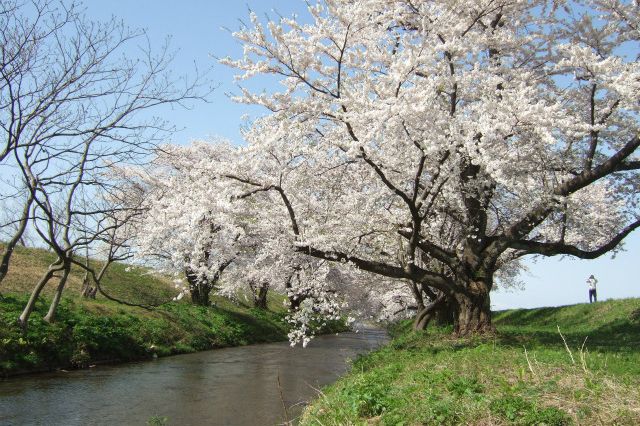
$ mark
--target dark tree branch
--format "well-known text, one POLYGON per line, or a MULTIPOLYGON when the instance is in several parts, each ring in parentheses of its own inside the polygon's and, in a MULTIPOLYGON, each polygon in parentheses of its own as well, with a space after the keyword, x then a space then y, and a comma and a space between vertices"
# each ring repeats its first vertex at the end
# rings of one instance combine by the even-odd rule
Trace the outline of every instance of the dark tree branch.
MULTIPOLYGON (((636 136, 628 142, 621 149, 600 165, 594 168, 585 171, 561 184, 554 190, 553 195, 557 197, 564 197, 570 195, 604 177, 616 171, 620 167, 625 164, 624 160, 636 150, 640 145, 640 137, 636 136)), ((506 248, 510 241, 520 240, 534 228, 540 224, 556 206, 549 201, 547 201, 535 207, 519 221, 513 224, 510 228, 506 230, 499 244, 502 244, 506 248)), ((634 159, 631 163, 635 163, 634 159)))
POLYGON ((599 257, 614 249, 627 235, 640 226, 640 221, 639 219, 626 227, 612 239, 607 243, 596 249, 591 251, 581 249, 575 246, 560 242, 552 243, 548 243, 532 241, 520 240, 512 242, 508 247, 517 250, 522 250, 521 256, 527 254, 539 254, 547 256, 562 255, 569 255, 584 259, 594 259, 599 257))
MULTIPOLYGON (((421 250, 436 259, 446 264, 451 267, 455 267, 458 261, 455 253, 449 251, 441 247, 436 244, 425 239, 418 241, 417 246, 421 250)), ((397 233, 407 239, 411 238, 412 232, 408 230, 404 229, 399 229, 397 233)))
POLYGON ((377 261, 369 260, 364 259, 341 252, 330 250, 322 250, 314 248, 308 245, 299 245, 295 247, 295 251, 318 258, 334 262, 345 263, 351 263, 358 268, 373 273, 391 278, 408 279, 416 282, 423 283, 443 291, 449 288, 449 284, 446 278, 442 275, 425 270, 421 268, 415 267, 415 274, 409 274, 404 268, 377 261))

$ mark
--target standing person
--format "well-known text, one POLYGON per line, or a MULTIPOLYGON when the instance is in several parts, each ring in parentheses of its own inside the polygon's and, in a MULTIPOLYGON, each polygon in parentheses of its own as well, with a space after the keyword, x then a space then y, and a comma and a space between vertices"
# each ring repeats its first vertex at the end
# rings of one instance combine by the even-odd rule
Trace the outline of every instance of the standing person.
POLYGON ((595 302, 597 302, 597 298, 596 285, 598 281, 595 278, 593 274, 592 274, 586 281, 589 287, 589 301, 590 303, 595 302))

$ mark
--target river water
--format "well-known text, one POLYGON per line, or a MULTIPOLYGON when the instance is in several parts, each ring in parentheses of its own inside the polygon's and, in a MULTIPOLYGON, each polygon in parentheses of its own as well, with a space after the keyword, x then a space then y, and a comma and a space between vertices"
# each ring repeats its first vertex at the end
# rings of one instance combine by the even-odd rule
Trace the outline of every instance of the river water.
POLYGON ((144 425, 153 417, 167 417, 167 425, 275 425, 300 416, 304 403, 318 396, 317 389, 334 381, 349 368, 348 360, 379 346, 386 341, 386 334, 382 330, 364 329, 360 332, 317 337, 305 348, 291 347, 286 343, 263 344, 215 350, 163 358, 153 361, 110 366, 101 366, 86 370, 49 373, 0 380, 0 425, 66 425, 144 425))

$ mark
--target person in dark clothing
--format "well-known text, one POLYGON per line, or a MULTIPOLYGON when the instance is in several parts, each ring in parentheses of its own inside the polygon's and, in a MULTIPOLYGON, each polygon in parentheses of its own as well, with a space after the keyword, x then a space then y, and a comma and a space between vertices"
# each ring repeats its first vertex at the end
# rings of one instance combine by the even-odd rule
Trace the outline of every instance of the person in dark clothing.
POLYGON ((590 303, 597 302, 597 293, 596 289, 597 279, 595 279, 594 275, 590 275, 586 282, 587 282, 589 289, 589 301, 590 303))

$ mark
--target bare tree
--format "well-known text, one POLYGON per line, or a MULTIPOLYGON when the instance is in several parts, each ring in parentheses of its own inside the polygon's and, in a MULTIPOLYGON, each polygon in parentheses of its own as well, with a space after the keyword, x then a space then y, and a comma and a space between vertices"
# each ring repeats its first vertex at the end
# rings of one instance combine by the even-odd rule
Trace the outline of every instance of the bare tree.
MULTIPOLYGON (((62 184, 35 187, 36 197, 32 221, 34 229, 41 238, 56 254, 57 258, 34 288, 28 302, 18 320, 24 329, 36 301, 45 285, 58 271, 62 272, 48 312, 44 319, 52 323, 72 266, 76 265, 91 275, 98 291, 100 282, 109 266, 115 261, 122 261, 131 257, 129 228, 132 220, 142 212, 139 204, 133 204, 130 197, 123 195, 128 188, 121 188, 102 173, 94 176, 90 173, 93 168, 88 160, 88 154, 91 144, 87 143, 83 151, 75 173, 70 173, 65 177, 74 179, 65 180, 62 184), (91 250, 98 258, 103 251, 104 262, 100 270, 93 270, 88 261, 82 262, 74 255, 84 249, 87 258, 91 250)), ((22 163, 27 173, 30 168, 22 163)))
POLYGON ((173 127, 153 114, 163 105, 187 106, 192 101, 204 100, 210 92, 206 79, 197 74, 191 79, 173 76, 169 67, 174 57, 167 43, 154 50, 144 31, 128 29, 121 21, 93 22, 83 16, 77 4, 50 0, 36 0, 22 4, 4 1, 0 13, 0 166, 5 182, 0 184, 1 198, 13 201, 13 215, 0 225, 12 225, 12 234, 5 247, 0 264, 0 283, 7 273, 12 253, 27 228, 31 227, 58 257, 38 284, 20 320, 24 325, 41 290, 57 271, 63 271, 47 320, 52 320, 76 252, 82 248, 96 244, 114 227, 113 217, 124 208, 116 205, 112 211, 87 200, 105 200, 114 192, 108 171, 112 164, 138 164, 144 161, 155 144, 169 135, 173 127), (15 198, 7 196, 11 192, 23 195, 15 198))

